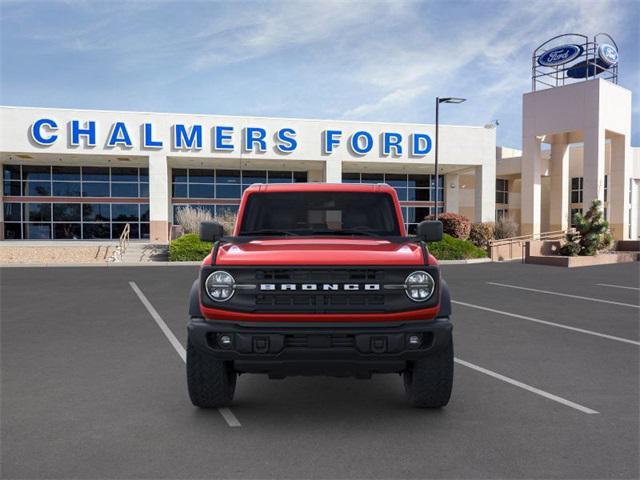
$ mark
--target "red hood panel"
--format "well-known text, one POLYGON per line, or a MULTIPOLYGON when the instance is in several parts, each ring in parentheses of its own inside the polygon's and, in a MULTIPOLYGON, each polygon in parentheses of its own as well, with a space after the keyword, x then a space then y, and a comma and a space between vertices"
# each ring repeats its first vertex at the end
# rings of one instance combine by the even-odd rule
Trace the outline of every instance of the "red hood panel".
POLYGON ((221 246, 217 254, 216 264, 221 265, 421 265, 424 261, 420 246, 413 243, 393 243, 385 240, 369 239, 317 238, 308 238, 294 239, 277 239, 257 240, 242 244, 226 244, 221 246))

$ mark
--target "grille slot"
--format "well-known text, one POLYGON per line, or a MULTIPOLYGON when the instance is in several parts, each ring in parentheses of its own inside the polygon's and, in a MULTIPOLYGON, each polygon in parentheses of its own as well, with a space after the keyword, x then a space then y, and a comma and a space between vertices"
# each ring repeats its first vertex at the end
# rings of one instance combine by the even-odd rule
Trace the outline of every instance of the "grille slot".
POLYGON ((285 348, 353 348, 355 345, 355 339, 353 335, 286 335, 284 341, 285 348))

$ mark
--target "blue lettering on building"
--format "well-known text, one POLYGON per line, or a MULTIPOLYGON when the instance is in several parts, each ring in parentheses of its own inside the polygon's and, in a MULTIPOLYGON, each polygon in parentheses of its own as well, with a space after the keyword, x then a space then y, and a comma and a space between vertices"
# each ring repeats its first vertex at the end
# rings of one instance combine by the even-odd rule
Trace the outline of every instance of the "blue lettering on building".
POLYGON ((291 128, 283 128, 278 130, 276 134, 277 141, 276 145, 276 149, 283 153, 288 153, 292 152, 297 148, 296 131, 291 128))
POLYGON ((401 143, 402 143, 402 135, 398 133, 388 132, 383 133, 383 139, 382 154, 386 156, 391 155, 391 149, 395 150, 393 154, 395 156, 402 155, 403 151, 401 143))
POLYGON ((184 124, 176 124, 174 127, 174 149, 194 149, 198 150, 202 149, 202 125, 194 125, 188 130, 184 124))
POLYGON ((373 140, 372 136, 369 132, 363 131, 357 131, 352 135, 350 144, 351 148, 354 153, 359 155, 363 155, 371 151, 373 147, 373 140))
POLYGON ((145 123, 143 127, 143 148, 163 148, 163 141, 154 141, 152 131, 154 126, 150 123, 145 123))
POLYGON ((262 128, 256 127, 247 127, 245 130, 245 143, 244 147, 245 151, 250 152, 255 151, 254 148, 257 144, 257 152, 266 152, 267 148, 265 139, 266 135, 266 130, 262 128))
POLYGON ((322 143, 323 147, 323 153, 327 154, 331 154, 336 146, 340 144, 340 138, 342 134, 342 130, 325 130, 323 133, 323 139, 322 143))
POLYGON ((229 143, 232 139, 233 127, 229 126, 218 126, 214 128, 214 144, 213 146, 215 150, 224 151, 232 151, 235 147, 229 143))
POLYGON ((114 147, 120 145, 130 149, 133 146, 131 140, 131 139, 124 122, 116 122, 113 126, 109 138, 107 142, 107 147, 114 147))
POLYGON ((73 146, 80 146, 80 137, 86 137, 86 145, 92 147, 96 145, 96 125, 95 121, 91 121, 85 122, 84 128, 80 128, 80 121, 76 120, 72 120, 71 125, 71 139, 70 144, 73 146))
POLYGON ((45 136, 44 132, 42 131, 44 127, 51 132, 55 131, 59 128, 57 124, 53 119, 42 118, 33 123, 30 129, 31 138, 38 144, 45 146, 52 145, 56 141, 58 137, 56 134, 50 133, 49 135, 45 136))
POLYGON ((411 152, 412 156, 420 156, 428 154, 431 150, 432 146, 432 141, 430 136, 426 134, 416 133, 412 135, 412 145, 411 152))

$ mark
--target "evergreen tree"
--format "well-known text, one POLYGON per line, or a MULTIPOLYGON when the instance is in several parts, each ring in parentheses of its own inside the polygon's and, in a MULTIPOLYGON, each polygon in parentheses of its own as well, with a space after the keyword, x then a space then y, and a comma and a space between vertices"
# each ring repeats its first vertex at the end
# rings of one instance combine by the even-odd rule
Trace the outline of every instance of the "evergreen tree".
POLYGON ((609 232, 609 225, 604 216, 601 202, 595 199, 586 214, 576 213, 573 219, 576 231, 568 233, 566 237, 567 242, 561 249, 561 254, 571 256, 579 255, 584 256, 591 256, 595 255, 600 251, 609 247, 613 243, 613 238, 609 232))

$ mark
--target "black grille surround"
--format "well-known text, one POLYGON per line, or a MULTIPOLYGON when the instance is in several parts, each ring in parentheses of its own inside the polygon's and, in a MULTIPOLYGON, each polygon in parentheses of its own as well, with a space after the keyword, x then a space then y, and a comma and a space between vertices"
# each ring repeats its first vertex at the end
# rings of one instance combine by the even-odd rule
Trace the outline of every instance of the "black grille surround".
POLYGON ((388 313, 408 311, 437 306, 440 293, 439 267, 422 265, 408 266, 234 266, 215 265, 202 267, 200 275, 201 299, 204 307, 248 313, 302 313, 309 314, 352 313, 388 313), (426 271, 434 278, 436 285, 433 295, 426 302, 415 302, 408 298, 404 289, 396 287, 405 283, 406 276, 416 271, 426 271), (216 302, 210 299, 204 289, 204 282, 211 273, 220 270, 226 271, 233 276, 238 287, 231 299, 225 302, 216 302), (323 290, 324 284, 338 285, 337 290, 323 290), (303 285, 318 285, 316 290, 301 290, 303 285), (295 290, 281 290, 283 284, 296 286, 295 290), (260 286, 265 284, 274 285, 274 290, 263 290, 260 286), (384 288, 391 285, 397 288, 384 288), (345 290, 345 286, 349 286, 350 290, 345 290))

